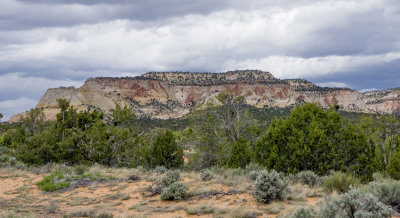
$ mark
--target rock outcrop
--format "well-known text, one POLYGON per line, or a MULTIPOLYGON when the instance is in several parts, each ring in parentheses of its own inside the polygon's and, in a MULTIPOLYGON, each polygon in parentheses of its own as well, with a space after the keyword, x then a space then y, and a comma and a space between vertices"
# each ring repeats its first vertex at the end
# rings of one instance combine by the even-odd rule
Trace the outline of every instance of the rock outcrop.
MULTIPOLYGON (((374 113, 392 113, 400 110, 400 89, 393 89, 363 93, 346 88, 323 88, 305 80, 297 79, 280 80, 275 78, 270 73, 256 70, 245 70, 243 71, 233 71, 222 73, 150 72, 137 77, 115 78, 89 78, 81 88, 64 87, 49 89, 42 97, 36 107, 43 109, 47 119, 53 120, 59 110, 55 99, 62 98, 70 99, 73 106, 79 110, 98 109, 108 114, 114 109, 116 103, 129 106, 137 116, 141 117, 145 116, 164 119, 181 117, 190 112, 195 106, 205 102, 211 101, 215 102, 215 98, 220 92, 231 90, 234 94, 243 96, 245 103, 257 107, 285 107, 308 102, 315 102, 323 108, 336 102, 346 111, 374 113)), ((11 117, 10 121, 17 121, 20 114, 11 117)))

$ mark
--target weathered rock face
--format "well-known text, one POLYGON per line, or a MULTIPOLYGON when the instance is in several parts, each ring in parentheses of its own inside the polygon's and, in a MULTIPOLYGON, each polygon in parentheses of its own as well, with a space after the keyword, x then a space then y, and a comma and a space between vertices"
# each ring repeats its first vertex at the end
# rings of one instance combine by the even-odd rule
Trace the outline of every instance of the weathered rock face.
MULTIPOLYGON (((369 92, 364 94, 345 88, 321 88, 308 81, 299 79, 281 80, 274 78, 269 72, 245 70, 247 71, 234 71, 223 73, 193 73, 171 72, 162 73, 150 72, 138 77, 128 78, 92 78, 87 80, 81 88, 65 87, 48 90, 40 100, 36 107, 43 109, 47 119, 53 120, 59 110, 55 99, 62 98, 71 99, 71 104, 79 110, 86 110, 92 108, 96 108, 108 113, 112 112, 116 103, 129 106, 136 115, 164 119, 181 117, 190 112, 195 106, 205 102, 215 102, 215 96, 224 91, 231 90, 234 94, 243 96, 246 104, 258 107, 285 107, 308 102, 314 102, 323 107, 338 102, 345 111, 391 113, 400 110, 400 89, 392 89, 383 91, 369 92)), ((20 115, 12 116, 11 121, 17 121, 20 115)))
POLYGON ((400 112, 400 88, 395 88, 397 89, 390 89, 381 91, 377 91, 367 92, 363 94, 364 98, 364 102, 365 101, 367 106, 366 111, 370 112, 374 112, 391 113, 396 112, 396 113, 400 112))

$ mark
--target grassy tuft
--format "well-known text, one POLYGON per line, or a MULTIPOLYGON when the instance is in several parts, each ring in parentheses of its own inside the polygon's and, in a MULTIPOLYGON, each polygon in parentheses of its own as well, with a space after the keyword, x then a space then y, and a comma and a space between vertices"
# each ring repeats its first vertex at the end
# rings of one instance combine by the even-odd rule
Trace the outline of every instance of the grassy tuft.
POLYGON ((64 174, 61 172, 55 172, 57 173, 53 173, 46 177, 41 181, 35 184, 41 189, 44 191, 48 191, 50 192, 61 189, 70 187, 70 183, 65 181, 63 181, 64 177, 64 174))
POLYGON ((359 185, 360 181, 356 178, 348 174, 347 174, 340 172, 334 172, 334 173, 327 177, 324 181, 323 185, 326 192, 330 193, 334 191, 338 191, 336 192, 341 193, 348 191, 351 187, 355 187, 359 185))

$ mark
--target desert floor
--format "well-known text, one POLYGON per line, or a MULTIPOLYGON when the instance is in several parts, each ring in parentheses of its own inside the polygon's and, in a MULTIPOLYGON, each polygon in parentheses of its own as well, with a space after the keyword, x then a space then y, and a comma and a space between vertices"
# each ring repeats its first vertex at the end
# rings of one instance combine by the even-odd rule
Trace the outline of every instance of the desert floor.
POLYGON ((149 197, 150 193, 147 188, 164 175, 141 169, 104 168, 96 166, 88 169, 90 173, 112 176, 114 179, 101 182, 93 182, 83 187, 69 188, 46 193, 37 187, 36 183, 40 181, 54 169, 19 170, 12 168, 0 168, 0 216, 5 217, 109 217, 158 217, 284 217, 301 206, 313 208, 324 198, 324 193, 321 188, 314 188, 299 184, 291 184, 288 200, 283 201, 277 201, 266 204, 258 203, 252 195, 254 182, 244 175, 235 175, 234 171, 229 170, 216 174, 211 181, 202 181, 200 173, 181 171, 182 180, 189 188, 190 199, 179 201, 162 201, 159 194, 149 197), (128 179, 133 175, 139 176, 137 180, 128 179))

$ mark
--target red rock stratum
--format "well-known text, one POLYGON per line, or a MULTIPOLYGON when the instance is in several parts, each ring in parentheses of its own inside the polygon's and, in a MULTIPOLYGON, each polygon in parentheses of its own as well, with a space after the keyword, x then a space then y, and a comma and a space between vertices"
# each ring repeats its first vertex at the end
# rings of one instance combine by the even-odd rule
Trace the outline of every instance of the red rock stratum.
MULTIPOLYGON (((302 79, 292 79, 282 80, 274 78, 271 73, 255 70, 246 70, 242 71, 231 71, 223 73, 196 73, 174 72, 150 72, 137 77, 121 78, 89 78, 81 88, 65 87, 48 89, 42 97, 36 107, 43 109, 46 119, 53 120, 59 110, 55 99, 62 98, 70 99, 73 106, 79 110, 98 109, 106 113, 112 112, 116 103, 129 106, 137 116, 164 119, 181 117, 187 114, 196 106, 205 102, 216 102, 215 98, 220 92, 231 90, 234 94, 244 96, 244 103, 257 107, 285 107, 312 101, 322 107, 326 107, 336 102, 346 111, 373 113, 391 113, 400 111, 400 89, 392 89, 362 93, 346 88, 324 88, 302 79)), ((16 114, 8 121, 13 122, 18 120, 21 114, 16 114)))

